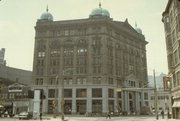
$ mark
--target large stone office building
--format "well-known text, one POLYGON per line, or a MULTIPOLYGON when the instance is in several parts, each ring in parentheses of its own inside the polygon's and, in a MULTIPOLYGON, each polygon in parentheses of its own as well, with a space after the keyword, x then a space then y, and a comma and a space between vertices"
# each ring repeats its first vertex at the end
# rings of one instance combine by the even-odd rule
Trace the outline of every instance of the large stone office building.
POLYGON ((62 97, 64 97, 64 114, 83 114, 87 113, 92 114, 104 114, 108 112, 118 112, 122 111, 127 112, 140 112, 140 107, 145 104, 148 105, 148 99, 143 100, 145 94, 135 89, 136 88, 147 86, 147 74, 146 51, 146 42, 141 30, 136 27, 135 29, 129 24, 127 19, 124 21, 115 21, 110 17, 110 13, 106 10, 102 8, 100 3, 99 8, 93 9, 88 18, 84 19, 80 19, 59 21, 53 21, 53 16, 47 11, 41 15, 40 19, 38 19, 35 28, 36 33, 35 38, 34 58, 33 69, 33 81, 32 85, 34 89, 43 89, 46 97, 43 101, 43 105, 42 109, 44 113, 54 113, 54 99, 59 103, 55 105, 59 113, 61 111, 62 97), (124 90, 118 91, 119 89, 126 88, 134 88, 134 90, 124 90), (64 88, 64 94, 62 91, 64 88))
POLYGON ((165 11, 163 12, 163 16, 162 20, 164 24, 165 33, 166 43, 167 55, 168 63, 169 75, 171 82, 172 89, 171 90, 172 97, 173 101, 173 106, 172 104, 174 117, 180 119, 180 55, 180 47, 179 43, 180 37, 180 0, 169 0, 166 7, 165 11))

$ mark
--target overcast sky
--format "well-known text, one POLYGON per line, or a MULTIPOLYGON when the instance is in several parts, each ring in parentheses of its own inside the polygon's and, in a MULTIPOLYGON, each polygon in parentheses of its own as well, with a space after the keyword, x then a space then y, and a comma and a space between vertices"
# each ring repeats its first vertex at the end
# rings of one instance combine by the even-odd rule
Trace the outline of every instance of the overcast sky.
MULTIPOLYGON (((5 57, 7 61, 7 65, 13 67, 28 70, 32 70, 33 60, 34 42, 35 32, 34 27, 38 18, 40 18, 41 14, 45 12, 47 3, 49 7, 49 11, 53 16, 55 21, 75 19, 88 18, 90 13, 91 13, 92 9, 97 8, 100 0, 1 0, 0 3, 0 48, 6 48, 5 57)), ((164 31, 163 24, 161 21, 162 17, 162 13, 165 9, 168 0, 101 0, 102 8, 107 9, 110 13, 111 18, 117 21, 124 21, 127 17, 129 22, 134 28, 136 20, 138 27, 141 28, 146 39, 149 42, 147 46, 147 53, 148 73, 151 74, 154 68, 157 72, 161 72, 168 73, 167 64, 166 49, 164 31)))

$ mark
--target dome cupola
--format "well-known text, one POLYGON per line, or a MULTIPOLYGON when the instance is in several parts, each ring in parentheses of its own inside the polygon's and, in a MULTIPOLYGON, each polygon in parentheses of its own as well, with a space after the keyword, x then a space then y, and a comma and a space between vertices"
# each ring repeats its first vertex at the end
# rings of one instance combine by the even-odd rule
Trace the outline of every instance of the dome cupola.
POLYGON ((51 13, 48 12, 49 8, 48 10, 48 5, 46 11, 46 12, 41 15, 40 20, 44 20, 53 21, 53 17, 51 13))
POLYGON ((108 10, 101 8, 101 3, 99 3, 99 8, 97 8, 93 9, 90 15, 89 16, 89 17, 98 16, 110 17, 110 14, 108 10))
POLYGON ((137 27, 137 23, 135 23, 135 29, 137 33, 142 34, 142 32, 141 28, 139 28, 137 27))

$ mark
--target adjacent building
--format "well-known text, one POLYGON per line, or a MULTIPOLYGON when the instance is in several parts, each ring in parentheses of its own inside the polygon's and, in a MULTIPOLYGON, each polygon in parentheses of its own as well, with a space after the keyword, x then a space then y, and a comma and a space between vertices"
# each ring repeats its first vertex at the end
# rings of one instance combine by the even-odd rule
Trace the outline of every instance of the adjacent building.
POLYGON ((165 33, 166 43, 167 55, 168 63, 169 75, 168 75, 170 78, 172 87, 171 91, 173 100, 173 110, 174 118, 180 119, 180 55, 180 40, 180 1, 178 0, 169 0, 167 4, 166 8, 162 15, 162 20, 164 24, 165 33))
POLYGON ((4 111, 6 111, 7 110, 10 115, 15 114, 19 114, 21 112, 25 111, 29 111, 29 105, 28 90, 31 90, 29 89, 31 88, 26 85, 20 83, 14 82, 6 79, 2 79, 1 77, 0 85, 2 85, 4 86, 1 86, 0 91, 0 105, 4 107, 4 111))
POLYGON ((0 77, 3 78, 16 82, 18 82, 24 84, 30 84, 32 80, 32 71, 25 70, 11 67, 5 65, 1 65, 0 63, 0 77))
POLYGON ((35 37, 35 41, 32 84, 33 89, 43 89, 46 97, 43 101, 42 109, 43 113, 47 113, 51 114, 57 111, 59 113, 63 111, 66 114, 80 114, 101 115, 110 112, 126 112, 130 113, 135 112, 140 112, 140 107, 144 105, 142 92, 137 90, 132 90, 116 91, 119 89, 127 87, 130 88, 143 88, 147 86, 147 73, 146 50, 146 46, 147 42, 140 28, 134 28, 129 24, 127 19, 124 21, 116 21, 111 18, 108 10, 102 8, 100 3, 99 8, 93 9, 88 18, 84 19, 67 20, 59 21, 54 21, 52 15, 48 10, 41 15, 40 19, 37 20, 35 28, 36 33, 35 37))
MULTIPOLYGON (((158 89, 157 92, 157 105, 158 103, 157 108, 159 114, 162 112, 160 111, 164 111, 166 115, 169 111, 169 114, 172 114, 172 107, 171 96, 170 92, 161 88, 162 89, 158 89)), ((152 113, 155 113, 155 108, 156 110, 155 103, 155 97, 154 90, 150 90, 149 93, 150 99, 150 103, 149 105, 151 109, 152 113)))
POLYGON ((1 48, 0 53, 0 64, 2 65, 6 65, 6 62, 4 58, 5 54, 5 48, 1 48))

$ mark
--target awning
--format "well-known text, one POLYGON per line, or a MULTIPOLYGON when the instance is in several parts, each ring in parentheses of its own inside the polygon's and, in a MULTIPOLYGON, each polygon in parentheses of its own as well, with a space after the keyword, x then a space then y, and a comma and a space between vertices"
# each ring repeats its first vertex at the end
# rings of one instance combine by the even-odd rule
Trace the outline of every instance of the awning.
POLYGON ((180 101, 174 101, 172 108, 173 106, 173 108, 180 107, 180 101))

